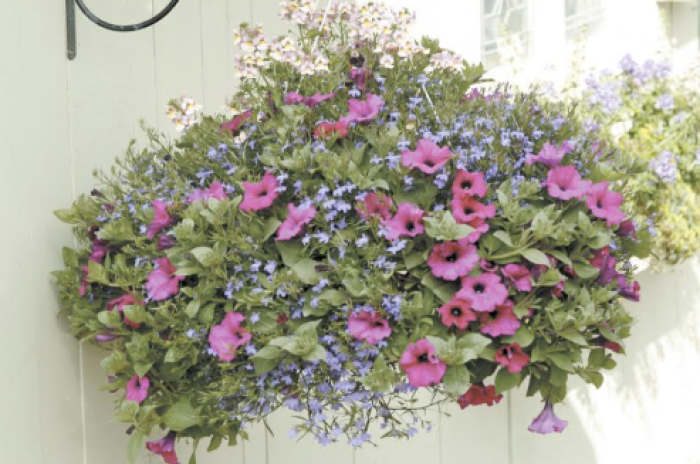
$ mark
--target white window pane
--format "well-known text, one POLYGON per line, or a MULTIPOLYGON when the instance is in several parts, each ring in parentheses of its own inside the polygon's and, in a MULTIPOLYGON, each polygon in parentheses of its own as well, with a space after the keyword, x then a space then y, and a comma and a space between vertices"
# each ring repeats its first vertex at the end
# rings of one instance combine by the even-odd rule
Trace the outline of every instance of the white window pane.
POLYGON ((498 65, 501 61, 502 56, 511 54, 523 56, 527 55, 529 33, 528 16, 529 12, 528 0, 482 0, 482 60, 487 68, 498 65))
POLYGON ((602 27, 604 16, 604 8, 602 0, 565 0, 566 34, 566 40, 571 41, 575 40, 585 31, 591 36, 596 34, 602 27))

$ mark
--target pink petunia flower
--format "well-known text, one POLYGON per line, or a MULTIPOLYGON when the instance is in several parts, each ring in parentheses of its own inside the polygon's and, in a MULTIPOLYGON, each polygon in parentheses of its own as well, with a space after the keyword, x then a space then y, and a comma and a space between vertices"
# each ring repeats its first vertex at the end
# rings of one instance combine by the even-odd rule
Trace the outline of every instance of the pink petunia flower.
POLYGON ((392 198, 382 193, 370 192, 364 199, 364 203, 358 203, 355 209, 362 219, 368 219, 371 217, 378 217, 384 220, 387 220, 391 218, 391 209, 395 206, 392 198))
POLYGON ((582 199, 592 185, 592 181, 584 181, 574 166, 560 166, 549 170, 547 180, 542 184, 547 187, 549 195, 554 198, 566 201, 575 198, 582 199))
POLYGON ((392 334, 392 330, 387 320, 381 317, 379 313, 373 310, 368 311, 363 310, 351 313, 348 322, 348 331, 355 339, 364 341, 370 345, 374 345, 387 338, 392 334))
POLYGON ((508 264, 503 268, 502 272, 507 281, 508 282, 519 291, 528 292, 532 290, 531 274, 526 266, 517 264, 508 264))
POLYGON ((454 197, 469 196, 475 196, 481 198, 485 196, 487 191, 487 185, 484 179, 483 173, 479 172, 472 173, 461 169, 457 171, 452 188, 452 193, 454 197))
POLYGON ((289 105, 294 104, 303 104, 310 108, 314 108, 320 104, 320 103, 333 98, 335 95, 334 93, 326 94, 322 94, 319 92, 310 97, 305 97, 295 92, 288 92, 285 97, 285 104, 289 105))
POLYGON ((144 301, 139 301, 130 294, 124 294, 124 295, 109 301, 106 307, 108 311, 112 311, 116 308, 118 312, 122 314, 124 323, 134 328, 139 328, 140 324, 132 321, 127 318, 123 313, 123 306, 141 305, 145 305, 144 301))
POLYGON ((415 343, 410 343, 400 359, 400 367, 407 375, 409 384, 415 387, 427 387, 441 382, 445 374, 447 366, 436 355, 434 346, 426 339, 421 339, 415 343))
POLYGON ((459 397, 458 402, 462 410, 469 406, 475 406, 485 404, 490 407, 498 403, 503 399, 503 394, 495 395, 495 386, 491 385, 487 386, 474 384, 470 386, 466 393, 459 397))
POLYGON ((379 114, 385 103, 383 99, 376 95, 368 94, 366 100, 362 101, 355 99, 349 99, 349 114, 347 117, 348 122, 364 123, 368 123, 375 119, 379 114))
POLYGON ((343 139, 349 134, 348 123, 347 119, 342 119, 336 122, 322 122, 317 125, 314 131, 314 137, 317 139, 326 139, 334 135, 339 139, 343 139))
POLYGON ((155 441, 149 441, 146 445, 148 450, 155 454, 161 455, 164 460, 167 464, 179 464, 175 449, 175 443, 176 433, 171 431, 166 436, 159 440, 155 441))
POLYGON ((403 167, 416 168, 427 174, 433 174, 442 168, 453 155, 448 147, 440 147, 432 141, 428 139, 419 140, 415 151, 405 151, 401 154, 403 167))
POLYGON ((431 253, 427 261, 428 265, 431 269, 432 274, 446 280, 453 281, 468 274, 474 267, 479 260, 476 247, 471 244, 467 244, 461 245, 457 242, 447 242, 442 244, 434 245, 431 253))
POLYGON ((529 431, 540 434, 549 434, 554 432, 561 433, 568 425, 568 421, 560 419, 555 415, 551 401, 547 398, 543 411, 536 417, 528 428, 529 431))
POLYGON ((289 203, 288 206, 289 213, 287 217, 277 230, 277 236, 276 240, 281 241, 289 240, 301 234, 304 230, 304 226, 310 223, 317 216, 317 211, 313 205, 296 207, 293 203, 289 203))
POLYGON ((531 165, 535 163, 539 163, 551 168, 559 166, 564 156, 572 151, 571 147, 566 141, 559 147, 548 142, 546 142, 540 152, 536 156, 531 154, 527 156, 525 162, 527 165, 531 165))
POLYGON ((465 224, 469 223, 477 219, 486 219, 493 218, 495 215, 496 209, 494 204, 487 205, 482 203, 475 198, 470 196, 462 196, 460 197, 454 197, 450 203, 453 216, 458 223, 465 224))
POLYGON ((497 272, 500 268, 500 266, 491 261, 486 260, 485 258, 481 258, 479 262, 480 268, 485 272, 492 272, 490 273, 497 272))
POLYGON ((385 239, 392 241, 404 236, 415 237, 424 233, 423 219, 425 212, 416 205, 409 203, 399 203, 397 212, 393 218, 383 221, 385 228, 385 239))
POLYGON ((192 203, 198 201, 205 201, 211 198, 213 198, 221 201, 227 199, 227 196, 222 184, 219 182, 213 182, 207 190, 195 189, 188 197, 186 203, 192 203))
POLYGON ((447 327, 455 326, 463 330, 467 328, 470 322, 476 321, 476 314, 471 310, 471 301, 455 296, 453 296, 451 300, 436 311, 441 315, 441 322, 447 327))
POLYGON ((495 361, 506 367, 509 373, 514 373, 521 372, 523 368, 529 364, 530 358, 526 353, 524 353, 518 343, 511 343, 513 344, 503 346, 495 352, 495 361))
POLYGON ((271 172, 266 172, 261 181, 257 183, 245 182, 242 183, 244 190, 244 198, 239 207, 243 212, 258 211, 270 207, 279 194, 278 191, 279 186, 276 178, 271 172))
POLYGON ((487 311, 488 312, 495 310, 496 306, 504 304, 508 295, 508 291, 501 281, 500 275, 490 273, 483 273, 476 277, 463 277, 461 280, 462 289, 457 292, 458 297, 471 301, 473 310, 479 312, 487 311))
POLYGON ((609 182, 600 182, 595 184, 588 190, 586 203, 594 217, 606 220, 607 227, 620 224, 625 218, 626 214, 620 210, 620 206, 624 198, 622 194, 608 190, 609 182))
POLYGON ((250 110, 236 116, 231 120, 227 122, 222 123, 221 126, 222 131, 227 131, 232 134, 236 133, 244 123, 251 119, 252 113, 250 110))
POLYGON ((154 217, 147 229, 147 237, 152 240, 159 231, 175 223, 175 219, 167 212, 167 205, 159 200, 154 200, 152 203, 154 210, 154 217))
POLYGON ((98 343, 106 343, 122 337, 121 335, 109 334, 99 334, 95 336, 95 342, 98 343))
POLYGON ((140 377, 135 373, 134 376, 127 382, 126 389, 126 400, 133 401, 141 404, 148 396, 149 389, 150 385, 150 380, 146 377, 140 377))
POLYGON ((150 297, 155 301, 163 301, 179 293, 179 282, 185 279, 185 277, 175 275, 176 269, 167 257, 154 260, 158 267, 148 275, 147 279, 146 288, 150 297))
POLYGON ((519 320, 513 312, 514 305, 512 301, 508 300, 505 304, 497 306, 495 312, 491 313, 480 313, 481 332, 494 337, 514 335, 521 324, 519 320))
POLYGON ((477 217, 472 220, 465 223, 475 229, 471 234, 464 238, 460 239, 459 243, 476 243, 480 239, 482 235, 489 231, 490 227, 486 222, 486 219, 477 217))
POLYGON ((236 351, 242 346, 246 345, 252 338, 252 334, 247 330, 239 325, 246 319, 243 314, 236 312, 227 312, 221 324, 213 326, 209 335, 209 341, 212 350, 216 353, 220 360, 230 362, 236 358, 236 351))

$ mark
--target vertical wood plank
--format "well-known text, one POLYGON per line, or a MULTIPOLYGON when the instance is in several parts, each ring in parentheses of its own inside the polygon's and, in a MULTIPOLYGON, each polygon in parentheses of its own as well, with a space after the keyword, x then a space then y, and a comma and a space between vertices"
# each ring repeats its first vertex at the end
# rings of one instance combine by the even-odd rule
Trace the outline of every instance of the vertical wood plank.
POLYGON ((203 99, 204 111, 209 114, 221 113, 225 105, 225 99, 232 91, 229 65, 230 43, 233 27, 228 16, 228 0, 206 0, 201 3, 202 64, 203 84, 203 99))
POLYGON ((0 85, 6 110, 0 113, 0 136, 2 140, 0 180, 0 213, 5 221, 0 233, 0 255, 4 258, 0 270, 0 281, 6 330, 0 340, 0 364, 4 373, 0 408, 5 419, 0 438, 3 462, 83 462, 79 369, 77 344, 70 341, 64 317, 57 317, 59 307, 49 272, 62 266, 60 247, 71 244, 70 232, 56 221, 50 212, 71 203, 70 147, 66 77, 63 2, 0 2, 0 17, 6 22, 0 30, 0 85))
POLYGON ((233 92, 239 84, 240 80, 236 75, 234 64, 234 57, 241 52, 240 48, 234 44, 233 31, 238 29, 241 23, 252 23, 251 0, 228 0, 227 5, 227 14, 229 26, 228 45, 228 67, 229 89, 233 92))

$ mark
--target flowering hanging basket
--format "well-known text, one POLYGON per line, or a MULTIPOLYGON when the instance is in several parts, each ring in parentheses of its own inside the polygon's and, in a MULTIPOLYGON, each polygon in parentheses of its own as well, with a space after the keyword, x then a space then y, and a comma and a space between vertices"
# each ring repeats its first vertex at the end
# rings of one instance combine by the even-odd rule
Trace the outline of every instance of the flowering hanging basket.
POLYGON ((354 6, 346 3, 317 12, 306 2, 285 2, 283 16, 300 25, 298 38, 268 38, 257 28, 242 27, 236 38, 245 54, 237 62, 243 84, 231 103, 234 119, 199 117, 195 103, 186 99, 174 102, 170 113, 183 134, 174 146, 155 140, 151 150, 130 150, 99 188, 56 215, 73 227, 82 246, 64 250, 66 269, 56 272, 63 308, 69 314, 75 337, 96 341, 110 353, 103 362, 111 389, 120 392, 116 418, 132 426, 131 458, 145 445, 170 463, 178 462, 173 446, 176 438, 211 439, 210 451, 221 443, 247 437, 245 427, 284 407, 303 417, 292 432, 313 437, 321 444, 343 440, 355 447, 382 437, 413 437, 428 408, 452 401, 465 408, 499 403, 503 393, 522 384, 545 402, 544 412, 529 427, 535 433, 561 432, 567 423, 555 417, 551 406, 565 399, 569 374, 599 387, 603 370, 615 367, 612 355, 622 351, 632 320, 620 299, 638 300, 639 285, 631 281, 630 257, 647 253, 645 243, 621 209, 623 198, 612 185, 625 177, 612 154, 598 149, 597 134, 578 125, 574 108, 546 102, 533 93, 511 93, 505 88, 486 94, 470 88, 484 73, 427 39, 419 43, 406 34, 414 16, 378 5, 354 6))

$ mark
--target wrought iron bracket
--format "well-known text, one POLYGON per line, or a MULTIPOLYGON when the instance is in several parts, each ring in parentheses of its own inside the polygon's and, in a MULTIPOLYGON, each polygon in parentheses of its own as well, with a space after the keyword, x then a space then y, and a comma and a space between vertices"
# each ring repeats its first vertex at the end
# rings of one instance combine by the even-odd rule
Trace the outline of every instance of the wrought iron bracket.
POLYGON ((135 32, 149 27, 155 24, 167 16, 175 7, 180 0, 171 0, 165 8, 153 17, 143 22, 127 25, 117 25, 103 20, 97 16, 85 5, 84 0, 66 0, 65 11, 66 11, 67 59, 74 60, 77 55, 77 40, 75 11, 77 6, 90 21, 105 29, 116 32, 135 32))

